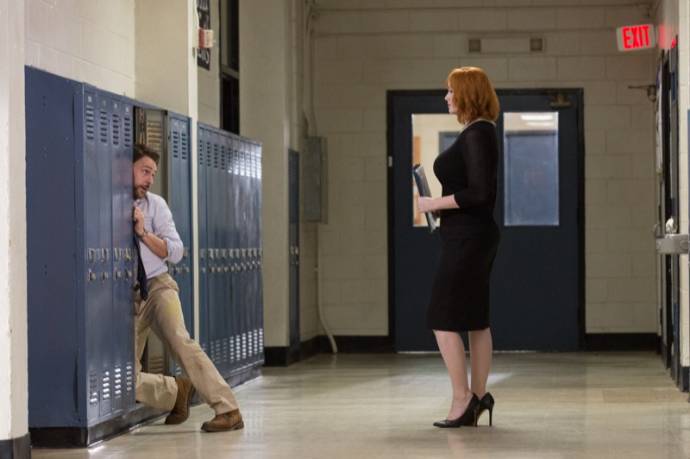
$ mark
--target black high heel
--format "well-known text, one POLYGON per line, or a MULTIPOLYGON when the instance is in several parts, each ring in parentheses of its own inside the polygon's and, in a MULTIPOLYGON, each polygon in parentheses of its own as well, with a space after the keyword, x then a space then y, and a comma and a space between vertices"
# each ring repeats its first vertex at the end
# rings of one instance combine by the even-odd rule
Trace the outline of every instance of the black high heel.
POLYGON ((434 426, 442 428, 455 428, 463 426, 476 426, 477 418, 477 410, 480 405, 480 401, 474 393, 464 413, 460 417, 451 420, 447 419, 433 423, 434 426))
POLYGON ((477 422, 483 412, 487 410, 489 411, 489 426, 492 426, 492 415, 495 402, 493 397, 488 391, 482 398, 479 402, 479 405, 477 409, 476 420, 477 422))

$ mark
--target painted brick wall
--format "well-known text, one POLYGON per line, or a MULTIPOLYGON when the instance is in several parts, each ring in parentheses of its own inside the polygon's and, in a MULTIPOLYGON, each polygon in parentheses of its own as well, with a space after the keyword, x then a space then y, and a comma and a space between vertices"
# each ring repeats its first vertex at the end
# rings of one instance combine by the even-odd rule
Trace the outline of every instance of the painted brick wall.
POLYGON ((388 331, 387 276, 386 119, 385 90, 442 88, 450 68, 466 65, 483 66, 498 88, 581 87, 585 92, 586 182, 586 332, 656 332, 655 255, 651 229, 654 222, 654 175, 653 106, 643 91, 631 89, 627 86, 654 83, 655 52, 618 53, 615 42, 615 26, 651 20, 648 5, 630 1, 601 2, 603 6, 580 6, 575 0, 485 1, 354 1, 322 0, 316 23, 315 103, 320 134, 328 137, 330 155, 329 208, 331 221, 319 229, 319 247, 323 261, 323 298, 327 319, 338 335, 385 335, 388 331), (506 45, 535 35, 545 38, 546 52, 533 54, 506 45), (469 37, 490 38, 493 47, 481 54, 467 53, 469 37))

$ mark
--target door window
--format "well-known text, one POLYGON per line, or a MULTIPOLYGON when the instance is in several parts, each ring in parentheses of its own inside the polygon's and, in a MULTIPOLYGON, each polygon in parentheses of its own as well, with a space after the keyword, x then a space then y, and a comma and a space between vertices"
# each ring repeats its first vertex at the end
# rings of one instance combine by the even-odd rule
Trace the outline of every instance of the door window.
POLYGON ((558 112, 506 112, 504 116, 504 186, 505 226, 559 226, 559 216, 558 112))

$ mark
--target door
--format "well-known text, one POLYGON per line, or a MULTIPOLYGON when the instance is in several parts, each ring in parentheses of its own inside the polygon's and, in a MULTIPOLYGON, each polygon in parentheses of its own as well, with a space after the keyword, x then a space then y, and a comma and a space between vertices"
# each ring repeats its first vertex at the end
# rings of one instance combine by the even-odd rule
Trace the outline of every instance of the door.
MULTIPOLYGON (((582 90, 498 90, 502 113, 496 127, 500 149, 497 198, 495 217, 501 231, 501 242, 493 271, 491 287, 491 317, 495 348, 506 350, 577 350, 584 336, 583 201, 583 169, 582 90)), ((440 249, 438 234, 429 232, 415 213, 410 175, 411 163, 421 161, 431 182, 433 158, 447 141, 449 131, 460 128, 452 115, 447 115, 443 91, 392 91, 389 95, 389 165, 390 299, 391 329, 397 351, 418 351, 437 350, 433 335, 425 326, 426 310, 440 249)))
MULTIPOLYGON (((656 238, 668 237, 678 233, 679 219, 678 198, 679 194, 678 117, 678 52, 676 47, 663 54, 658 78, 659 94, 657 110, 658 142, 657 148, 658 192, 656 238)), ((660 253, 658 258, 661 343, 662 359, 676 382, 681 384, 680 339, 680 300, 679 253, 660 253)))
POLYGON ((299 206, 299 154, 295 151, 289 150, 289 224, 289 351, 297 361, 300 348, 300 322, 299 277, 299 215, 300 211, 299 206))

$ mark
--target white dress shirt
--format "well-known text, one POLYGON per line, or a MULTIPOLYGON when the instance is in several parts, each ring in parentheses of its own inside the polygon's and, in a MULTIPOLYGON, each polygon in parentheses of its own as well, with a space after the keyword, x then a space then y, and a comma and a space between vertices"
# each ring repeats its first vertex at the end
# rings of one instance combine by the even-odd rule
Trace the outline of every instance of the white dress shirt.
POLYGON ((172 214, 166 202, 162 197, 151 192, 148 192, 144 198, 135 200, 135 205, 145 214, 145 221, 144 226, 146 231, 152 233, 166 242, 168 256, 164 259, 159 257, 154 253, 143 243, 139 241, 141 256, 148 280, 168 271, 166 262, 177 263, 182 259, 184 251, 183 244, 177 231, 173 219, 172 214))

